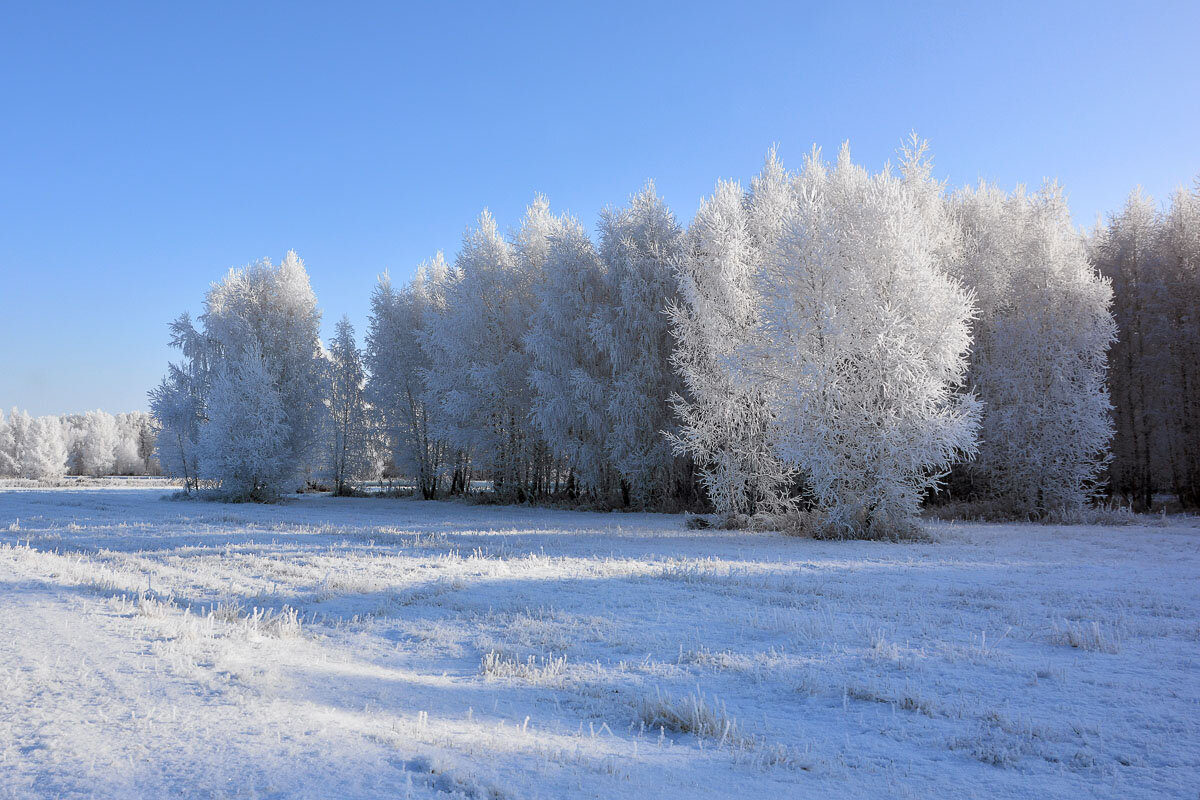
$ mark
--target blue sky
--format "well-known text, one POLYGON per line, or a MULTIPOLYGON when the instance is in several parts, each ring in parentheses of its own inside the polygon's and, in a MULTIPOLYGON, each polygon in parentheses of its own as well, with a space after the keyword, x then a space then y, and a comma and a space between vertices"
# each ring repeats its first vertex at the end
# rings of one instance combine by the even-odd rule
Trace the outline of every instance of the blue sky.
POLYGON ((1008 187, 1055 177, 1066 186, 1078 224, 1117 208, 1137 183, 1161 200, 1200 173, 1200 3, 894 3, 450 4, 17 3, 0 0, 0 405, 44 413, 142 408, 171 355, 165 324, 182 310, 199 311, 204 290, 229 268, 294 248, 305 258, 329 331, 343 312, 363 331, 374 278, 385 269, 402 279, 439 248, 452 258, 464 229, 486 205, 509 226, 537 191, 590 226, 603 205, 621 203, 649 177, 682 220, 687 221, 718 178, 750 179, 772 141, 794 166, 815 142, 830 154, 848 138, 858 161, 878 169, 911 129, 931 141, 939 175, 956 185, 987 179, 1008 187))

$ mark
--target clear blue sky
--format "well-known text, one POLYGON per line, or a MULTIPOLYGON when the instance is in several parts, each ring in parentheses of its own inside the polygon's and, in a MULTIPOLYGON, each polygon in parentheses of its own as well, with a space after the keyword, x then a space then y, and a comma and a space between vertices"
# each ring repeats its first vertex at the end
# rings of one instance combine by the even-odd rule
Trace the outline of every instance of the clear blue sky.
POLYGON ((1007 187, 1056 177, 1065 185, 1080 225, 1118 207, 1137 183, 1160 199, 1200 173, 1200 3, 844 3, 516 4, 405 4, 41 3, 0 1, 0 405, 42 413, 143 408, 169 357, 165 324, 182 310, 199 311, 204 290, 230 267, 295 248, 306 261, 329 330, 343 312, 363 331, 374 277, 385 269, 402 279, 439 248, 452 258, 464 229, 486 205, 508 227, 537 191, 590 226, 603 205, 621 203, 649 177, 685 222, 718 178, 749 179, 773 141, 794 166, 814 142, 829 151, 848 138, 858 161, 879 168, 911 129, 932 141, 938 172, 957 186, 984 178, 1007 187))

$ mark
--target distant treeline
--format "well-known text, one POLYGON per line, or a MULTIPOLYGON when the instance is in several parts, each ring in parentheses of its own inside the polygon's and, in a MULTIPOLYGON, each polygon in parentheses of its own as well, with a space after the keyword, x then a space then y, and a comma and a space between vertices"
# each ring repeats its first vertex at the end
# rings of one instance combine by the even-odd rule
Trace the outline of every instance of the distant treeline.
POLYGON ((47 480, 69 475, 107 476, 112 475, 159 475, 160 469, 154 453, 158 429, 157 421, 147 412, 133 412, 114 415, 100 410, 70 415, 33 417, 15 407, 7 417, 0 410, 0 476, 47 480))

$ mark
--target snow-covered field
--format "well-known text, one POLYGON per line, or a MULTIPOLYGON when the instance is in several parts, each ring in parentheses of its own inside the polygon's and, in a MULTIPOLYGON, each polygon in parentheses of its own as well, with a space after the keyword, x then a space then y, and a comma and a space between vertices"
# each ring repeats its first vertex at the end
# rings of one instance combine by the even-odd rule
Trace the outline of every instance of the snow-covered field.
POLYGON ((274 507, 165 500, 170 488, 83 488, 0 490, 0 797, 657 797, 1196 797, 1200 787, 1200 522, 1193 518, 1109 528, 930 523, 936 541, 922 544, 829 543, 764 534, 685 530, 680 516, 593 514, 401 500, 302 497, 274 507))

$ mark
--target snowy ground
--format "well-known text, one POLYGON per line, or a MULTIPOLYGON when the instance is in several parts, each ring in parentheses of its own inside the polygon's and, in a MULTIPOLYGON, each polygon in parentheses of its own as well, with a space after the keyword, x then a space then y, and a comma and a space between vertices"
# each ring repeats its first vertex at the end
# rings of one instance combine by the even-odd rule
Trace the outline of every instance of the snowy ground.
POLYGON ((825 543, 773 535, 684 530, 679 516, 591 514, 399 500, 302 497, 276 507, 167 501, 168 488, 0 490, 0 797, 645 797, 1188 797, 1200 792, 1200 522, 1193 518, 1112 528, 932 524, 936 542, 919 544, 825 543))

